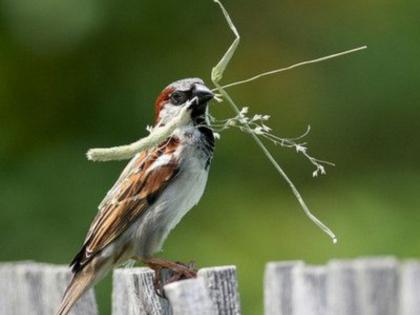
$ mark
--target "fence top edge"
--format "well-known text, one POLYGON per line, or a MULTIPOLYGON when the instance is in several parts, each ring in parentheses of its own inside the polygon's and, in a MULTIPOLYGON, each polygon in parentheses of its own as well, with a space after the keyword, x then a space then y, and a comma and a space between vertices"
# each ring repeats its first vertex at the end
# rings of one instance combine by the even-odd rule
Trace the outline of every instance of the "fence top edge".
POLYGON ((191 278, 193 279, 189 279, 181 280, 167 284, 164 286, 164 290, 178 290, 184 288, 189 288, 191 287, 200 289, 201 288, 207 292, 204 280, 201 278, 191 278))
POLYGON ((292 260, 288 261, 271 261, 267 263, 266 264, 266 269, 276 269, 280 268, 281 269, 285 268, 298 267, 303 267, 305 264, 305 262, 301 260, 292 260))
POLYGON ((329 261, 328 262, 326 265, 327 269, 330 270, 354 270, 356 269, 354 260, 338 259, 334 259, 329 261))
POLYGON ((198 273, 216 272, 230 271, 232 271, 236 272, 237 268, 235 265, 225 265, 223 266, 216 266, 204 267, 199 269, 198 273))
POLYGON ((297 268, 293 270, 293 272, 302 274, 311 275, 321 276, 326 274, 327 272, 327 267, 324 265, 306 265, 302 267, 304 268, 297 268))
POLYGON ((12 267, 22 265, 35 264, 35 262, 33 261, 28 260, 26 261, 8 261, 0 262, 0 268, 8 267, 12 267))
POLYGON ((140 275, 148 274, 150 273, 154 273, 154 272, 151 268, 147 267, 131 267, 127 268, 125 267, 121 267, 119 268, 115 268, 113 271, 114 274, 131 275, 135 274, 140 275))
POLYGON ((28 271, 45 271, 64 272, 68 272, 70 271, 70 267, 68 265, 39 262, 32 261, 28 260, 28 261, 5 262, 0 263, 0 268, 13 268, 17 270, 23 271, 27 270, 28 271))
MULTIPOLYGON (((0 266, 9 266, 26 265, 40 265, 49 264, 47 263, 42 262, 38 262, 31 260, 24 260, 20 261, 4 261, 0 262, 0 266)), ((56 265, 59 266, 63 266, 61 265, 56 265)))
POLYGON ((360 268, 396 268, 399 266, 399 262, 397 258, 393 256, 382 256, 377 257, 363 257, 355 259, 354 262, 355 267, 359 269, 360 268))
MULTIPOLYGON (((154 273, 154 271, 148 267, 134 267, 126 268, 122 267, 120 268, 115 268, 113 272, 117 274, 130 274, 128 275, 137 274, 143 274, 154 273)), ((200 268, 198 272, 200 273, 215 272, 231 271, 236 272, 237 268, 235 265, 227 265, 225 266, 220 266, 208 267, 200 268)))
POLYGON ((401 268, 409 268, 420 269, 420 260, 418 259, 409 259, 401 261, 401 268))
POLYGON ((401 262, 400 267, 401 271, 406 272, 414 271, 415 272, 420 272, 420 261, 418 260, 409 260, 401 262))

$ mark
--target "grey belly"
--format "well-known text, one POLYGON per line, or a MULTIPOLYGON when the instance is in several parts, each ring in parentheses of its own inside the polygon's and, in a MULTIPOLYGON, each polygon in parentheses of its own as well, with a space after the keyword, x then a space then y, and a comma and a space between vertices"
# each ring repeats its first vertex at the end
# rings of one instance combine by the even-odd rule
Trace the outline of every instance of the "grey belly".
POLYGON ((140 218, 136 230, 134 231, 134 247, 135 255, 142 257, 148 257, 161 250, 164 241, 170 232, 190 209, 198 203, 204 191, 206 184, 208 175, 208 171, 203 168, 188 167, 180 171, 174 180, 165 190, 150 209, 146 210, 146 213, 140 218))

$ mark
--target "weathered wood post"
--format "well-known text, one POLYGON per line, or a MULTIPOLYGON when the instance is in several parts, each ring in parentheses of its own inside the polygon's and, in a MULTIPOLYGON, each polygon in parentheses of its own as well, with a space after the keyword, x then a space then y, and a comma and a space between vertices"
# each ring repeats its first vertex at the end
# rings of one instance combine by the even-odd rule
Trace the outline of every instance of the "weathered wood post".
MULTIPOLYGON (((268 263, 266 267, 264 301, 265 315, 420 315, 420 261, 409 260, 401 264, 393 257, 379 257, 377 258, 361 258, 353 260, 332 260, 325 266, 316 266, 304 265, 302 261, 268 263)), ((153 282, 155 273, 147 268, 118 269, 114 271, 113 296, 113 315, 240 315, 239 293, 237 289, 236 270, 234 266, 224 266, 200 269, 197 279, 184 280, 166 285, 164 289, 168 300, 160 298, 156 293, 153 282)), ((0 263, 0 315, 8 315, 33 314, 37 315, 54 314, 58 307, 65 289, 71 278, 71 273, 67 267, 28 262, 0 263)), ((70 315, 98 315, 94 294, 90 289, 71 310, 70 315)))
POLYGON ((148 268, 126 268, 124 269, 116 269, 113 274, 112 315, 168 315, 172 314, 169 302, 165 299, 161 298, 156 294, 153 282, 155 272, 148 268))
POLYGON ((215 306, 210 298, 204 279, 200 278, 190 279, 172 283, 165 286, 165 293, 170 302, 172 309, 174 315, 216 315, 218 314, 215 306))
POLYGON ((204 279, 210 297, 216 307, 217 315, 240 315, 240 303, 236 273, 236 266, 219 266, 221 267, 203 268, 198 271, 198 277, 204 279))
MULTIPOLYGON (((54 314, 57 310, 65 289, 71 278, 71 273, 68 267, 47 264, 26 262, 16 263, 8 263, 0 265, 0 315, 32 314, 37 315, 54 314)), ((89 290, 75 305, 69 315, 98 315, 97 308, 93 291, 89 290)))
POLYGON ((189 307, 191 307, 191 313, 194 308, 203 309, 199 312, 210 312, 207 314, 230 315, 240 315, 239 294, 237 290, 236 269, 234 266, 203 268, 198 273, 198 277, 199 283, 179 281, 177 285, 165 287, 165 292, 168 291, 168 298, 171 302, 161 298, 156 294, 153 282, 154 276, 154 272, 148 268, 140 268, 118 269, 114 270, 113 283, 113 315, 167 315, 172 314, 172 310, 180 312, 187 312, 189 307), (201 294, 200 299, 195 301, 200 305, 187 305, 195 299, 197 294, 201 294), (187 296, 189 291, 191 297, 187 296), (185 299, 184 301, 174 299, 185 299))
POLYGON ((323 266, 305 266, 302 268, 296 268, 294 271, 295 291, 293 295, 293 308, 297 315, 325 315, 327 311, 326 279, 326 268, 323 266))
POLYGON ((420 314, 420 261, 411 260, 406 262, 402 264, 401 268, 400 289, 400 300, 401 304, 400 311, 400 315, 416 315, 420 314))
POLYGON ((265 315, 292 315, 296 314, 293 304, 293 295, 295 291, 295 286, 294 275, 296 269, 302 269, 304 266, 303 262, 299 261, 290 261, 286 262, 271 262, 266 265, 264 279, 264 307, 265 315))
POLYGON ((357 273, 357 290, 359 297, 361 314, 366 315, 393 315, 398 314, 399 304, 399 265, 395 258, 391 257, 381 257, 377 258, 363 258, 354 260, 357 273))
POLYGON ((19 282, 17 279, 17 273, 16 269, 18 264, 24 264, 24 261, 19 263, 6 263, 0 264, 0 314, 8 314, 6 315, 18 314, 19 311, 24 311, 23 306, 20 306, 19 300, 21 300, 24 298, 19 296, 23 290, 23 286, 19 282))
POLYGON ((355 264, 353 260, 331 260, 327 266, 327 293, 328 315, 362 315, 360 305, 360 299, 357 290, 357 277, 355 264))

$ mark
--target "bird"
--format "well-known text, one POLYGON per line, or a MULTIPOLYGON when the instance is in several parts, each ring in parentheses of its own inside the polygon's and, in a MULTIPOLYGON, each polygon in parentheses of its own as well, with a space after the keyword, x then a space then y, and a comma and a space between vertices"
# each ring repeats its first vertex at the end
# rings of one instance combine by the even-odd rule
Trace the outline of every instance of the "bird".
POLYGON ((104 277, 113 268, 133 259, 142 262, 156 271, 166 267, 183 278, 195 277, 195 271, 187 265, 153 256, 161 249, 170 231, 177 225, 187 212, 199 202, 205 190, 215 145, 215 136, 210 126, 208 105, 215 95, 200 78, 187 78, 170 83, 160 94, 155 103, 155 126, 162 126, 174 119, 185 106, 189 106, 187 120, 175 129, 170 136, 157 146, 139 153, 132 158, 98 207, 98 212, 91 224, 82 247, 70 264, 73 276, 64 294, 56 315, 66 315, 81 296, 104 277))

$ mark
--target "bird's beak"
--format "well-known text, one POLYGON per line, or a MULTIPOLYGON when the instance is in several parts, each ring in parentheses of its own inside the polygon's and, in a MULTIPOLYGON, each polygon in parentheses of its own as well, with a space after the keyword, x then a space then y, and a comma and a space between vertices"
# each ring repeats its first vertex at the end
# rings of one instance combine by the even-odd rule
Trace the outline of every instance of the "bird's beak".
POLYGON ((198 101, 198 104, 205 104, 212 99, 213 99, 214 95, 214 93, 204 85, 200 84, 195 84, 195 85, 192 91, 192 97, 197 97, 198 101))

